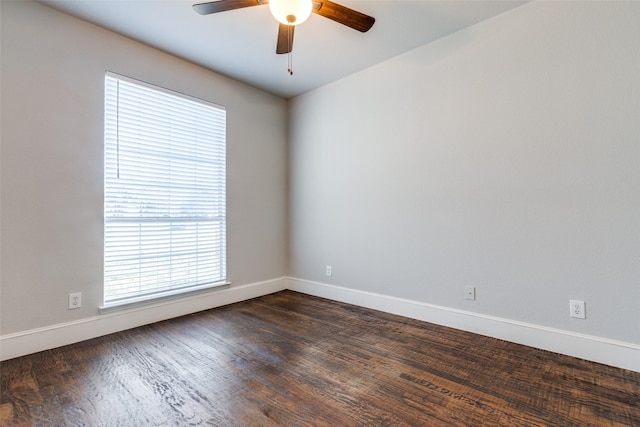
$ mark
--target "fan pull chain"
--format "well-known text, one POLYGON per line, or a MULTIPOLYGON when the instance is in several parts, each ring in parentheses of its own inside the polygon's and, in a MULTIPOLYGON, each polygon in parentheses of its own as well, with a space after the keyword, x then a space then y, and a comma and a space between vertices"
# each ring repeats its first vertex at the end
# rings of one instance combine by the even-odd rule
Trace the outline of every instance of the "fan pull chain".
POLYGON ((292 26, 288 24, 287 28, 288 36, 288 71, 291 76, 293 76, 292 61, 292 37, 291 30, 292 26))

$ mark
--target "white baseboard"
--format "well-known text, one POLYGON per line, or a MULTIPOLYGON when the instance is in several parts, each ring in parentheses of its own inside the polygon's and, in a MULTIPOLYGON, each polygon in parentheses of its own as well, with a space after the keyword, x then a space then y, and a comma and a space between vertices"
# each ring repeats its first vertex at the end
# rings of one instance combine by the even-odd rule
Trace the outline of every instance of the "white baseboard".
POLYGON ((483 335, 579 358, 634 371, 640 372, 640 345, 593 336, 522 322, 399 298, 289 277, 287 288, 291 290, 364 307, 483 335))
POLYGON ((102 314, 79 320, 0 336, 0 360, 5 360, 90 339, 120 331, 233 303, 284 290, 288 282, 285 277, 276 279, 239 286, 234 286, 209 292, 178 299, 170 300, 102 314))
POLYGON ((640 372, 640 345, 598 337, 440 306, 374 293, 288 277, 221 289, 204 294, 107 313, 75 321, 0 336, 0 360, 5 360, 94 338, 112 333, 265 295, 287 289, 386 312, 513 342, 613 366, 640 372))

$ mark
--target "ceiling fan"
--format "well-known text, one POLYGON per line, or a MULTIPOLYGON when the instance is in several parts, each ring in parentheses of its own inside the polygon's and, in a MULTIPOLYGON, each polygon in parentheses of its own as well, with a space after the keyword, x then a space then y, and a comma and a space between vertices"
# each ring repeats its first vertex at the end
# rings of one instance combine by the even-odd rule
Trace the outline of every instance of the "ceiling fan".
POLYGON ((276 54, 286 54, 292 52, 294 30, 295 26, 305 21, 312 12, 359 31, 366 32, 374 25, 375 18, 328 0, 217 0, 193 5, 193 9, 201 15, 205 15, 233 10, 248 7, 268 4, 272 14, 280 22, 279 26, 276 49, 276 54))

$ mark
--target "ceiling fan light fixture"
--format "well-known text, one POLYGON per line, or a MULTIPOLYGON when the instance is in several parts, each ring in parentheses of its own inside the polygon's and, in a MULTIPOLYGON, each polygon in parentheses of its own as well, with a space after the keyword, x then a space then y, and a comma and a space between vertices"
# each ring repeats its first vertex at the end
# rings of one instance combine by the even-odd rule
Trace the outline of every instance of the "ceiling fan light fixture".
POLYGON ((285 25, 298 25, 306 20, 310 16, 312 9, 312 0, 269 0, 269 7, 272 14, 276 20, 285 25))

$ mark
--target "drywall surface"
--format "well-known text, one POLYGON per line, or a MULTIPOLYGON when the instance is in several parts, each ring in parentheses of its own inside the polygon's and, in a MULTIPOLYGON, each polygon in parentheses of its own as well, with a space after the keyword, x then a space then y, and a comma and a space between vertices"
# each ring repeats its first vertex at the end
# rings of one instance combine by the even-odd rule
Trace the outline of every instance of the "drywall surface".
POLYGON ((290 277, 323 283, 633 343, 640 343, 640 108, 640 4, 636 2, 533 2, 290 101, 290 277), (586 320, 569 318, 569 299, 586 300, 586 320), (476 286, 476 301, 465 300, 465 286, 476 286), (332 265, 332 277, 325 276, 325 265, 332 265))
POLYGON ((223 105, 227 108, 228 202, 228 275, 233 287, 280 277, 286 274, 286 164, 286 101, 221 76, 151 48, 33 2, 3 2, 1 36, 2 86, 1 115, 1 331, 3 335, 95 316, 102 301, 103 235, 103 129, 104 75, 107 70, 223 105), (67 294, 82 291, 82 309, 68 311, 67 294))

